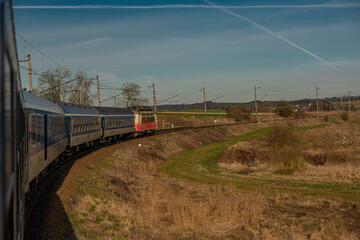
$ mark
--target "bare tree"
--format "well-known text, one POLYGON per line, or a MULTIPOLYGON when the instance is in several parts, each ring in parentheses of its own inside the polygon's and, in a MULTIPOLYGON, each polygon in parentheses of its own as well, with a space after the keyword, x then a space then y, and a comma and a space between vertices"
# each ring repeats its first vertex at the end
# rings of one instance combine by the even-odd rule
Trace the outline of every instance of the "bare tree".
POLYGON ((79 70, 76 74, 76 76, 77 80, 76 80, 75 84, 71 85, 69 89, 70 93, 68 100, 69 102, 74 103, 87 105, 89 106, 93 104, 93 100, 94 96, 90 93, 90 89, 92 84, 91 80, 88 77, 85 71, 79 70))
POLYGON ((148 103, 148 99, 144 97, 141 96, 141 94, 140 90, 141 86, 139 84, 135 83, 124 83, 122 86, 122 91, 123 101, 125 104, 127 108, 131 106, 140 106, 147 105, 148 103))
POLYGON ((38 95, 46 99, 48 99, 58 101, 64 101, 66 98, 69 92, 67 87, 65 86, 61 86, 61 83, 62 85, 64 79, 68 78, 71 76, 71 72, 69 70, 61 68, 56 68, 55 70, 49 69, 41 73, 41 74, 38 79, 38 85, 34 92, 34 94, 38 95))

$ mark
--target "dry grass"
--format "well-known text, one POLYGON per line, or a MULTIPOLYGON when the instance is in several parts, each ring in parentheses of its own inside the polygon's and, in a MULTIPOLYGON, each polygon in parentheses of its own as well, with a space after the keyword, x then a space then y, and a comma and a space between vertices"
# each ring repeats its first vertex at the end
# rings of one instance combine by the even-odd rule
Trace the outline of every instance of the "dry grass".
MULTIPOLYGON (((231 185, 203 185, 181 180, 170 178, 158 172, 158 164, 176 153, 202 145, 220 141, 235 135, 246 133, 266 124, 221 128, 214 130, 189 131, 178 134, 170 134, 134 140, 103 149, 82 159, 75 164, 58 192, 70 219, 78 239, 281 239, 359 239, 360 214, 359 207, 339 201, 292 195, 282 193, 252 192, 240 192, 231 185)), ((295 172, 293 176, 273 175, 277 168, 269 161, 264 161, 269 146, 267 141, 254 140, 232 146, 231 151, 244 150, 248 153, 247 161, 218 163, 220 166, 255 176, 300 179, 310 181, 333 181, 340 178, 344 181, 359 180, 359 168, 354 168, 356 161, 347 161, 343 164, 332 164, 328 160, 324 165, 316 166, 305 162, 306 167, 301 173, 295 172)), ((329 130, 325 128, 307 130, 312 146, 317 149, 330 143, 318 143, 315 138, 323 139, 329 130)), ((314 125, 315 119, 304 119, 297 123, 305 126, 314 125)), ((338 141, 344 141, 340 128, 335 134, 339 133, 338 141)), ((355 156, 354 152, 348 156, 350 160, 355 156)), ((284 121, 276 125, 289 125, 284 121)), ((346 143, 342 147, 346 150, 346 143)))

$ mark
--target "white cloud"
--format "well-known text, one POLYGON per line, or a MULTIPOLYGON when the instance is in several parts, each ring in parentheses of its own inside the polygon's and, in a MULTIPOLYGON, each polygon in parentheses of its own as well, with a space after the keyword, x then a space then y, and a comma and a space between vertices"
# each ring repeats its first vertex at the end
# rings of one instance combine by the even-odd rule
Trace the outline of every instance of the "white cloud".
POLYGON ((84 41, 73 43, 62 46, 64 48, 74 48, 85 47, 91 45, 97 44, 100 43, 104 43, 102 42, 107 41, 111 39, 108 37, 100 37, 102 38, 97 38, 84 41))

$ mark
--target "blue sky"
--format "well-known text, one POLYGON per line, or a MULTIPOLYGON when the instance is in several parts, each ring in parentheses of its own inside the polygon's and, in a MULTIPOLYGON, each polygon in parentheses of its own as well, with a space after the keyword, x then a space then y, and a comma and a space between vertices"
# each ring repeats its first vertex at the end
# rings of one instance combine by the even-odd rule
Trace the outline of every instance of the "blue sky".
MULTIPOLYGON (((15 27, 18 34, 62 65, 75 72, 79 69, 85 70, 91 78, 99 74, 102 86, 119 87, 125 82, 136 82, 142 86, 143 94, 148 97, 151 104, 151 89, 146 87, 155 82, 159 101, 178 94, 177 103, 202 102, 202 94, 199 90, 206 86, 207 100, 223 95, 217 102, 241 102, 253 100, 253 85, 259 86, 258 95, 266 100, 297 99, 315 96, 315 86, 320 87, 319 97, 338 96, 351 91, 354 96, 360 93, 360 1, 291 1, 291 5, 286 1, 218 1, 108 1, 46 1, 46 5, 41 1, 32 1, 30 6, 28 1, 14 0, 15 27), (226 6, 230 7, 225 9, 217 7, 226 6)), ((33 68, 38 72, 56 66, 18 38, 18 50, 20 59, 30 52, 32 58, 33 68)), ((29 85, 26 71, 22 70, 22 81, 25 88, 29 85)), ((119 93, 115 91, 103 90, 103 99, 119 93)))

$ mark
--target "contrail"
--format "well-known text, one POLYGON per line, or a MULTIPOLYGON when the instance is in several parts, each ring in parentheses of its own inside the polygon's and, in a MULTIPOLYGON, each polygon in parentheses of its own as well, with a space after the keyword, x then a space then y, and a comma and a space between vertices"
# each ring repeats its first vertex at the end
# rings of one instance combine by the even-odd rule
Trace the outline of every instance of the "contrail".
POLYGON ((272 8, 276 9, 285 8, 360 8, 360 3, 342 3, 340 4, 321 4, 299 5, 242 5, 244 6, 238 5, 223 6, 215 5, 193 5, 191 4, 187 5, 183 4, 165 5, 147 5, 149 6, 143 5, 22 5, 14 6, 15 9, 166 9, 185 8, 183 9, 190 8, 213 8, 234 9, 261 9, 272 8))
POLYGON ((337 70, 332 64, 323 58, 301 47, 293 42, 278 34, 262 26, 250 19, 236 13, 232 12, 232 11, 217 5, 207 0, 202 0, 207 3, 228 14, 238 18, 251 24, 257 28, 272 35, 273 36, 300 50, 305 53, 313 57, 321 62, 325 65, 335 70, 337 70))

